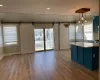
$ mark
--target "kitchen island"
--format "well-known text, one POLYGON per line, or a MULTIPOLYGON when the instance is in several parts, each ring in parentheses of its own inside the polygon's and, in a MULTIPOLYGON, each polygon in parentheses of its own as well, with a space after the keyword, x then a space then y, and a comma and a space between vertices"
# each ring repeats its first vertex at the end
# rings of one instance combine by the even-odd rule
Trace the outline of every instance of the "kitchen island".
POLYGON ((99 44, 95 43, 83 42, 72 42, 70 43, 71 45, 71 57, 72 61, 74 61, 81 65, 82 65, 87 68, 91 70, 93 70, 98 69, 99 59, 99 44))

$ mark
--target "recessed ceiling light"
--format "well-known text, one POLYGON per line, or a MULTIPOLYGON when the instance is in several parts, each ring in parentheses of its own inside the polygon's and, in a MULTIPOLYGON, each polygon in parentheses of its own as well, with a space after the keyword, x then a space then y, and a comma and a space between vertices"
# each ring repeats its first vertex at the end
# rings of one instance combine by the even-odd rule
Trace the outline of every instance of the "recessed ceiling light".
POLYGON ((50 8, 47 8, 47 10, 50 10, 50 8))
POLYGON ((4 5, 0 4, 0 7, 4 5))

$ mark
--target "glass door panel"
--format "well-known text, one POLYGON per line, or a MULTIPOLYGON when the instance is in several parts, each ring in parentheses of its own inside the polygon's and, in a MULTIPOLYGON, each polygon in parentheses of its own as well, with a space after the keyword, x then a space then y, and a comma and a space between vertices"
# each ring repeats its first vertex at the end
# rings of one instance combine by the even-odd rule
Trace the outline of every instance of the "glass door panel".
POLYGON ((43 29, 34 29, 35 35, 35 51, 40 51, 44 50, 44 37, 43 34, 44 36, 43 29))
POLYGON ((54 49, 54 41, 53 32, 53 28, 48 28, 50 29, 45 29, 45 43, 46 47, 45 45, 46 49, 47 50, 54 49))

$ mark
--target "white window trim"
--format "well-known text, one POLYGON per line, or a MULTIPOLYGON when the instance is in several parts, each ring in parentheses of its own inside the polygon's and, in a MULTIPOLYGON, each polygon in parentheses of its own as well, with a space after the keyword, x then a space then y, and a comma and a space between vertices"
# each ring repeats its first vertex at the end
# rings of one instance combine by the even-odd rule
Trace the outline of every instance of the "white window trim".
MULTIPOLYGON (((2 24, 2 35, 3 35, 3 44, 4 46, 13 46, 13 45, 18 45, 19 43, 18 43, 18 24, 13 24, 13 23, 4 23, 4 24, 2 24), (17 32, 17 35, 16 36, 17 36, 17 41, 13 41, 13 42, 11 42, 11 43, 16 42, 16 44, 8 44, 4 42, 4 25, 16 25, 16 32, 17 32)), ((6 27, 7 27, 7 26, 6 27)), ((12 26, 13 27, 13 26, 12 26)), ((10 43, 10 42, 9 42, 10 43)))

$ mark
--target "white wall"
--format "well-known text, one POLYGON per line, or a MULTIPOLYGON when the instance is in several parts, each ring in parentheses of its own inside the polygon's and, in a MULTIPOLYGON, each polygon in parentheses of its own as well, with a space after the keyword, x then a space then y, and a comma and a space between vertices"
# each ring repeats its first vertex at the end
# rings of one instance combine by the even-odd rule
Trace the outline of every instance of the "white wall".
POLYGON ((65 27, 63 23, 61 23, 60 26, 60 49, 69 49, 70 48, 69 41, 69 29, 65 27))
POLYGON ((33 34, 34 30, 34 27, 33 29, 32 23, 21 23, 20 28, 20 37, 21 51, 22 54, 28 53, 30 53, 34 52, 34 48, 35 50, 34 45, 34 32, 33 34))
MULTIPOLYGON (((19 45, 17 47, 15 46, 10 47, 12 46, 10 46, 6 48, 3 48, 6 50, 3 50, 7 53, 15 53, 16 54, 18 52, 23 54, 26 53, 31 53, 35 52, 35 48, 34 35, 34 28, 32 24, 33 23, 21 23, 19 27, 18 25, 18 41, 19 45)), ((68 32, 68 28, 65 27, 64 24, 60 24, 60 26, 57 24, 59 23, 55 23, 54 26, 53 30, 54 28, 54 46, 55 50, 59 50, 59 48, 62 49, 69 49, 69 37, 67 36, 69 36, 68 32), (58 25, 59 27, 58 29, 58 25)))
POLYGON ((3 41, 2 38, 3 40, 2 35, 1 22, 0 24, 0 60, 4 57, 3 50, 3 41))
POLYGON ((54 50, 59 50, 59 42, 58 29, 58 25, 59 24, 55 23, 53 28, 54 34, 54 50))
POLYGON ((63 23, 62 22, 59 26, 58 23, 57 23, 55 24, 54 25, 54 48, 55 50, 64 49, 69 49, 70 48, 69 41, 69 29, 65 27, 63 23))
POLYGON ((94 31, 93 36, 94 40, 99 40, 99 33, 95 33, 94 31))
POLYGON ((34 23, 34 27, 37 28, 52 28, 53 27, 52 23, 34 23))
MULTIPOLYGON (((3 50, 5 54, 6 55, 19 54, 20 54, 20 44, 19 40, 20 42, 19 35, 19 25, 21 24, 17 23, 12 23, 14 24, 10 23, 4 23, 2 24, 3 28, 5 25, 10 26, 14 25, 15 26, 17 27, 17 32, 18 44, 8 45, 4 45, 3 50)), ((2 30, 3 30, 3 29, 2 28, 2 30)))
POLYGON ((18 39, 18 44, 17 45, 13 45, 5 46, 4 45, 3 50, 6 56, 7 55, 18 54, 24 53, 28 53, 32 52, 30 53, 34 52, 34 30, 32 24, 33 23, 23 23, 19 24, 19 22, 17 27, 18 39))

